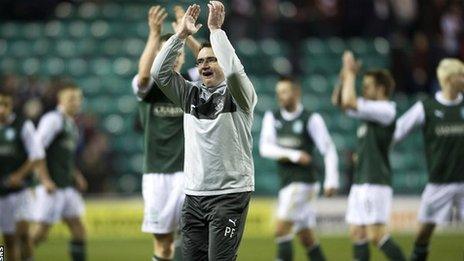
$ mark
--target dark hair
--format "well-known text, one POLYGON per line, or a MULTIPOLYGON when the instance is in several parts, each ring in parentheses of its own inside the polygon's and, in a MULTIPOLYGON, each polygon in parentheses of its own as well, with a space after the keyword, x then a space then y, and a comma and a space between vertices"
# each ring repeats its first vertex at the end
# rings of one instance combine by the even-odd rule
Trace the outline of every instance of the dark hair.
POLYGON ((290 75, 280 75, 278 81, 279 82, 283 81, 287 81, 291 83, 293 88, 300 88, 300 84, 299 80, 295 77, 290 75))
POLYGON ((212 46, 210 42, 205 42, 201 43, 199 50, 203 49, 204 48, 212 48, 212 46))
POLYGON ((168 33, 163 35, 160 37, 160 42, 164 42, 168 40, 169 38, 173 36, 173 35, 172 33, 168 33))
POLYGON ((365 76, 369 76, 373 77, 377 86, 380 86, 384 88, 384 93, 387 97, 391 96, 394 90, 395 86, 395 82, 391 74, 388 70, 382 69, 378 69, 380 70, 372 70, 368 71, 363 75, 365 76))

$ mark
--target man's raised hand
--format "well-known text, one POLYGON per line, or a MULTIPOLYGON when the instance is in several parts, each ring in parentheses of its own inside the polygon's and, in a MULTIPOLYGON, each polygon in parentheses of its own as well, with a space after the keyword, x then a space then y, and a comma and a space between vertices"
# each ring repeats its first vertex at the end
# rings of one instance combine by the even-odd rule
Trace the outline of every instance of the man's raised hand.
POLYGON ((195 4, 190 6, 189 6, 182 19, 178 25, 178 29, 177 34, 180 39, 184 39, 191 35, 195 34, 200 29, 202 25, 200 24, 196 24, 196 22, 199 16, 200 12, 200 6, 195 4))
POLYGON ((225 15, 225 10, 224 6, 221 2, 217 1, 210 1, 208 5, 209 10, 208 23, 208 27, 211 31, 216 29, 220 29, 223 23, 224 23, 225 15))
POLYGON ((153 6, 149 9, 148 18, 148 23, 150 30, 151 33, 160 34, 161 30, 164 20, 167 16, 168 15, 165 9, 157 5, 158 6, 153 6))

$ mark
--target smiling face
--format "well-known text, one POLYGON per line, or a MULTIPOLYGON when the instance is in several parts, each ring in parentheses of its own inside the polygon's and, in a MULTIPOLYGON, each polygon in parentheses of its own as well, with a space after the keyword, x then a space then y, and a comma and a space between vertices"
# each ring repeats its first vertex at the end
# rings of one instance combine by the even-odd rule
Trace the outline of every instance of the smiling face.
POLYGON ((197 68, 199 72, 202 81, 205 86, 209 88, 217 86, 225 80, 225 77, 223 72, 211 47, 205 47, 200 50, 197 59, 197 68))

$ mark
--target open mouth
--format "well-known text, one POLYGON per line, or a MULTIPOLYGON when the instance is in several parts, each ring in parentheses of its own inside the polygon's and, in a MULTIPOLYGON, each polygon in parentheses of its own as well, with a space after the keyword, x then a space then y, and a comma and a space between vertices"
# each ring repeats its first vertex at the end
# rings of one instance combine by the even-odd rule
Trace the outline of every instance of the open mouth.
POLYGON ((202 76, 206 78, 209 78, 213 76, 213 71, 208 69, 209 70, 203 70, 202 72, 202 76))

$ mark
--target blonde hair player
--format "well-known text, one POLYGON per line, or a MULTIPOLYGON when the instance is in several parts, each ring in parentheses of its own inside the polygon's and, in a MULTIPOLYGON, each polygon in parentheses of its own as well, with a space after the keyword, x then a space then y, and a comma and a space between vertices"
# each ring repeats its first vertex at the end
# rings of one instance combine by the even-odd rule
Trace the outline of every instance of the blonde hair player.
POLYGON ((418 217, 420 225, 416 238, 411 260, 418 261, 427 259, 429 243, 436 224, 444 224, 451 220, 453 206, 457 209, 459 217, 464 219, 464 104, 462 92, 464 88, 464 65, 462 61, 452 58, 446 58, 441 61, 437 69, 437 75, 441 89, 434 96, 417 102, 398 119, 393 141, 398 142, 405 138, 414 128, 421 128, 424 137, 425 151, 429 179, 422 196, 418 217))

